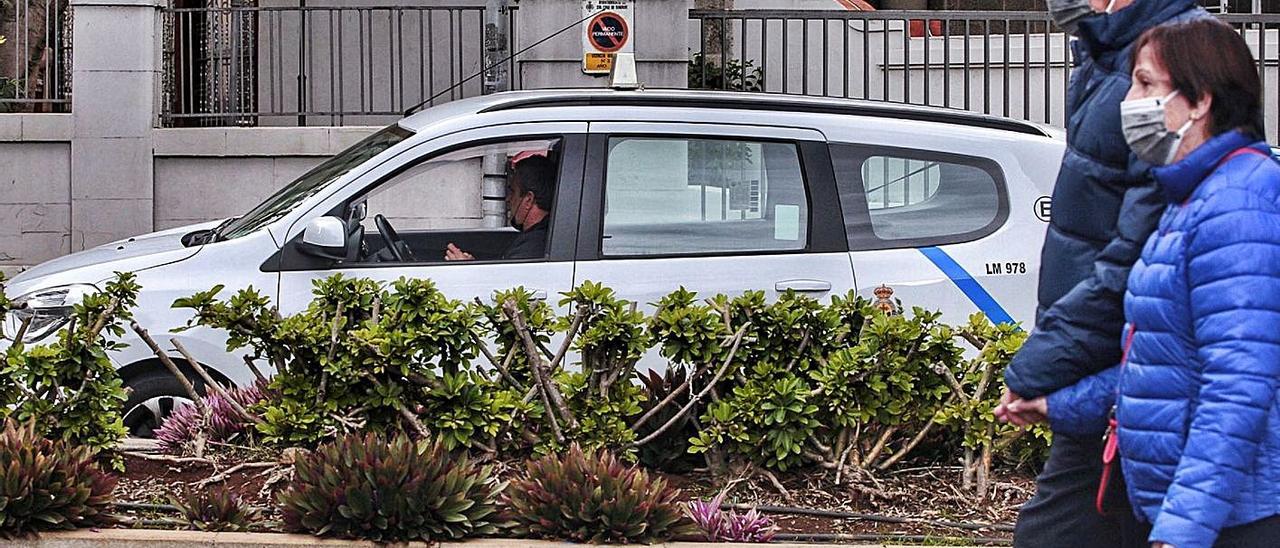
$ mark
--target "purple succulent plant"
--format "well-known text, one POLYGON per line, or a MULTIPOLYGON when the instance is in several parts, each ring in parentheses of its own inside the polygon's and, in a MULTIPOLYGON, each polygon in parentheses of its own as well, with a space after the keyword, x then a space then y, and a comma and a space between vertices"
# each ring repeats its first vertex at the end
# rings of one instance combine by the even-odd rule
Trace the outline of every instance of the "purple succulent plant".
POLYGON ((754 508, 741 515, 735 511, 725 511, 721 509, 726 493, 722 492, 710 501, 692 501, 687 503, 686 513, 689 517, 703 533, 706 539, 713 542, 744 542, 763 543, 771 541, 778 529, 770 518, 761 514, 754 508))
MULTIPOLYGON (((155 437, 166 451, 173 452, 179 451, 184 445, 195 439, 195 433, 201 430, 202 422, 198 409, 194 405, 186 404, 174 409, 155 433, 155 437)), ((227 400, 216 393, 211 393, 203 398, 210 411, 210 424, 206 433, 208 441, 227 441, 237 434, 252 429, 252 425, 239 416, 227 400)), ((260 382, 248 386, 227 389, 229 396, 242 406, 247 408, 266 399, 268 392, 265 383, 260 382)))

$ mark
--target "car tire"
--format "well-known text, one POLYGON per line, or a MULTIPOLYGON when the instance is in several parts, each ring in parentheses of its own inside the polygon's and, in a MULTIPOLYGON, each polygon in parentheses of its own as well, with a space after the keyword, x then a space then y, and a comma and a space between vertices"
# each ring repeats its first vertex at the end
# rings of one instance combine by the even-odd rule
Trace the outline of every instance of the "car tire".
MULTIPOLYGON (((130 436, 151 438, 171 411, 181 405, 190 403, 190 397, 178 380, 165 369, 144 372, 127 380, 125 384, 131 391, 124 405, 124 424, 130 436)), ((188 377, 199 394, 204 395, 204 382, 190 374, 188 377)))

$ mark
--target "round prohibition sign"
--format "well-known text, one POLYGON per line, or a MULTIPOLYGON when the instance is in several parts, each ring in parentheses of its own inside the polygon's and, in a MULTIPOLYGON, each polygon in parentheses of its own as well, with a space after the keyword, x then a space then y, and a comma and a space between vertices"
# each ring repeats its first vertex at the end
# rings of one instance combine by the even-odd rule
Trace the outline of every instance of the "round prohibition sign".
POLYGON ((606 12, 597 15, 590 22, 588 26, 588 39, 591 45, 602 53, 612 53, 622 49, 629 37, 629 28, 626 21, 621 15, 610 12, 606 12))

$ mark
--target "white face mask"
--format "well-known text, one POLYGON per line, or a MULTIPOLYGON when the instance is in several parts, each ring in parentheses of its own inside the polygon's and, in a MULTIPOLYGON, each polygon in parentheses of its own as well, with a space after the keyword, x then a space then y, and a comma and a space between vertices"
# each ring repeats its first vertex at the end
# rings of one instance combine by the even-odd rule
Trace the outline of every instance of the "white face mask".
POLYGON ((1179 94, 1176 90, 1163 97, 1151 97, 1121 102, 1121 116, 1122 130, 1127 143, 1140 160, 1155 166, 1161 166, 1171 163, 1179 148, 1183 138, 1195 120, 1189 120, 1175 132, 1170 132, 1165 123, 1166 116, 1165 111, 1167 103, 1179 94))
MULTIPOLYGON (((1089 0, 1047 0, 1047 7, 1056 24, 1067 33, 1073 35, 1077 33, 1079 23, 1085 19, 1095 14, 1089 0)), ((1110 0, 1104 11, 1108 15, 1113 13, 1116 0, 1110 0)))

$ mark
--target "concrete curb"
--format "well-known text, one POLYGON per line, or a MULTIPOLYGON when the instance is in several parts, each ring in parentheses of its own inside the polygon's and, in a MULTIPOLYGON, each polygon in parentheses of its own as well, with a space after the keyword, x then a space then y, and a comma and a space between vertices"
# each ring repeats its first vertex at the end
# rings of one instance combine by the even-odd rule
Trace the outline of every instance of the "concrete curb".
MULTIPOLYGON (((372 548, 383 546, 369 541, 349 541, 319 538, 306 535, 263 533, 208 533, 204 532, 132 529, 113 529, 87 530, 47 533, 35 538, 10 540, 5 545, 17 548, 132 548, 142 546, 162 546, 168 548, 295 548, 299 547, 372 548)), ((463 542, 449 542, 435 546, 458 548, 558 548, 583 545, 565 542, 512 539, 476 539, 463 542)), ((743 548, 763 546, 757 544, 674 542, 659 546, 673 548, 743 548)), ((797 543, 775 543, 763 545, 778 548, 811 548, 822 545, 797 543)), ((903 545, 859 544, 850 546, 866 548, 877 547, 910 548, 903 545)), ((434 546, 426 543, 416 542, 404 546, 423 548, 434 546)), ((947 548, 936 546, 930 548, 947 548)))

